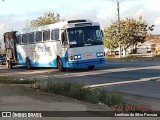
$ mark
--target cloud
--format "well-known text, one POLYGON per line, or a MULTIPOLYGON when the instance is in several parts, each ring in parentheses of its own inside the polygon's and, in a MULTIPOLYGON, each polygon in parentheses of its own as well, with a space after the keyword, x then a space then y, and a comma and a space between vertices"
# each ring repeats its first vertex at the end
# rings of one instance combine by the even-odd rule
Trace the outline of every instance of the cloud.
POLYGON ((155 25, 154 30, 152 33, 153 34, 160 34, 160 28, 159 30, 160 24, 160 18, 159 11, 156 10, 158 9, 148 9, 148 8, 144 6, 138 5, 139 6, 134 7, 136 6, 131 7, 125 11, 123 13, 124 17, 123 15, 123 19, 127 18, 125 17, 134 18, 139 18, 139 16, 142 16, 143 20, 147 21, 146 22, 149 26, 151 25, 155 25))
POLYGON ((64 15, 64 17, 66 20, 73 19, 95 19, 96 17, 97 11, 88 11, 84 12, 84 11, 78 13, 77 11, 72 11, 74 12, 70 12, 68 15, 64 15))
POLYGON ((158 25, 159 27, 160 23, 160 17, 158 17, 157 20, 154 21, 154 25, 158 25))
POLYGON ((0 42, 2 43, 2 47, 4 47, 3 39, 3 35, 5 32, 12 31, 17 31, 27 26, 27 20, 23 15, 19 15, 12 14, 8 15, 0 15, 0 19, 1 17, 0 22, 0 42))
POLYGON ((117 19, 117 16, 113 15, 109 15, 102 13, 100 13, 98 8, 93 8, 93 9, 82 11, 71 11, 70 13, 66 14, 65 13, 62 17, 66 20, 77 19, 89 19, 96 22, 99 22, 101 26, 101 29, 105 29, 104 28, 109 26, 111 23, 111 21, 113 21, 117 19))
MULTIPOLYGON (((79 8, 79 9, 72 6, 64 6, 61 8, 64 8, 62 12, 61 9, 56 10, 60 13, 62 19, 68 20, 73 19, 90 19, 94 21, 96 21, 100 23, 102 29, 103 29, 110 26, 112 22, 113 21, 117 20, 116 9, 117 8, 113 9, 116 11, 110 11, 109 9, 107 12, 104 6, 97 6, 90 8, 88 7, 87 9, 83 10, 79 8), (66 10, 68 12, 63 12, 66 10)), ((0 15, 0 40, 4 39, 3 38, 3 33, 9 30, 19 30, 26 27, 31 20, 35 19, 40 16, 44 15, 44 13, 49 12, 55 12, 55 9, 49 9, 47 10, 40 11, 34 12, 29 12, 22 14, 14 14, 4 15, 0 15)), ((141 4, 137 4, 139 5, 136 5, 126 8, 123 10, 123 7, 121 7, 120 14, 121 19, 125 19, 126 17, 130 17, 137 18, 142 15, 144 20, 150 25, 154 24, 155 26, 155 30, 152 32, 155 34, 160 34, 160 28, 159 30, 160 24, 160 17, 158 8, 160 9, 159 7, 155 9, 149 9, 141 4)))

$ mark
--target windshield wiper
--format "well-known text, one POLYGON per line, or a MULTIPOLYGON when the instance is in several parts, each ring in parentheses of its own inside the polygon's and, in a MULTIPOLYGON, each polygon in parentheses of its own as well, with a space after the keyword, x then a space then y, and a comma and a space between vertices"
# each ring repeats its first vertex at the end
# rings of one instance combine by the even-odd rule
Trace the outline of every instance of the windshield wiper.
POLYGON ((85 45, 83 44, 73 44, 71 45, 70 43, 70 48, 79 47, 83 47, 85 45))
POLYGON ((91 44, 83 44, 86 46, 91 46, 91 44))

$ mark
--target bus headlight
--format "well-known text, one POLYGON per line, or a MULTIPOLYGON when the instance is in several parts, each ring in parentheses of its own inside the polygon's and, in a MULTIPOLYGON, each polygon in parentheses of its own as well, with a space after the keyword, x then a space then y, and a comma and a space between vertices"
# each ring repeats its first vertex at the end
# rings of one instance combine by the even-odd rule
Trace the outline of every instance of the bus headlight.
POLYGON ((98 54, 97 52, 97 57, 103 57, 103 52, 99 52, 98 54))
POLYGON ((74 55, 74 60, 76 60, 81 59, 81 55, 74 55))
POLYGON ((73 60, 73 56, 70 56, 69 59, 72 60, 73 60))

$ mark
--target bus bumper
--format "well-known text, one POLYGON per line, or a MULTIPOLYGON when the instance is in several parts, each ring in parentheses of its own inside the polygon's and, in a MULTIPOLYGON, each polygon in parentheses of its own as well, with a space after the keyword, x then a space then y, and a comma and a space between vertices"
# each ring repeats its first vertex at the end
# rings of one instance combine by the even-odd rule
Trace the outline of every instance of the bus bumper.
POLYGON ((66 68, 77 68, 90 66, 95 65, 105 64, 106 62, 105 58, 100 58, 96 59, 84 60, 70 61, 65 63, 64 66, 66 68))

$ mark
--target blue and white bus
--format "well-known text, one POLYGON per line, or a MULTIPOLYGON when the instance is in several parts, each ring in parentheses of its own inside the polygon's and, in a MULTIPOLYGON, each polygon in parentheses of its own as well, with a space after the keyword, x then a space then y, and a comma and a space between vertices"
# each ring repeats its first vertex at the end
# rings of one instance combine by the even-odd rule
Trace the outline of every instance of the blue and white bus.
POLYGON ((63 71, 67 68, 76 68, 87 67, 90 69, 94 69, 95 65, 104 64, 105 64, 104 50, 102 32, 101 32, 99 23, 95 22, 93 22, 90 20, 72 20, 70 21, 66 21, 58 23, 48 25, 32 28, 26 28, 16 32, 16 53, 18 64, 27 66, 27 68, 38 67, 53 67, 57 68, 61 71, 63 71))

